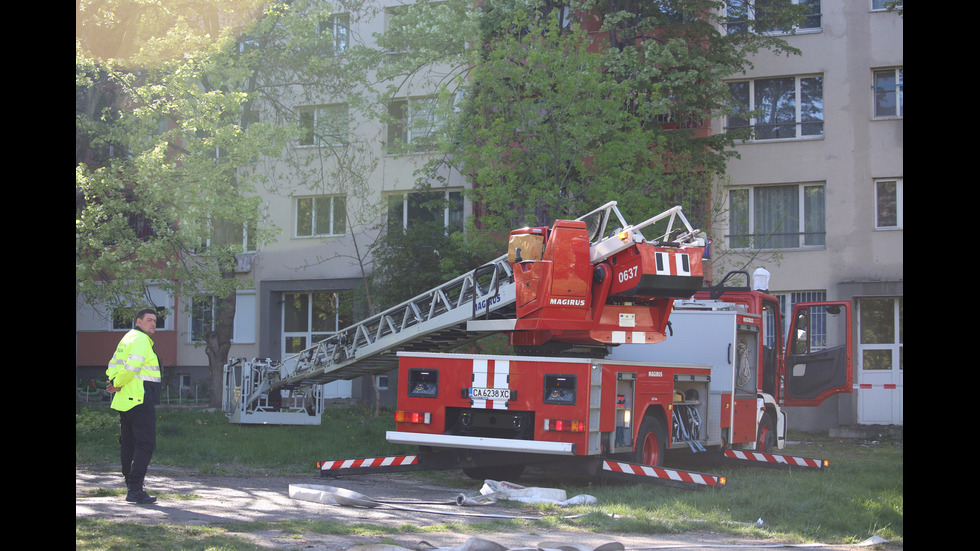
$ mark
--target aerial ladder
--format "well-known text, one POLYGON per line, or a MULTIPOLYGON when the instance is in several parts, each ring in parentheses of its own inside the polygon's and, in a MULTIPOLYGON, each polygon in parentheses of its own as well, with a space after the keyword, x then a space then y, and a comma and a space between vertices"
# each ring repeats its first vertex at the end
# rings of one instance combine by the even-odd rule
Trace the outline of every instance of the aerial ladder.
POLYGON ((528 354, 565 354, 601 358, 612 344, 660 342, 663 338, 673 299, 690 297, 702 284, 701 254, 708 240, 703 232, 692 227, 679 205, 635 225, 626 223, 614 200, 574 220, 557 220, 553 227, 522 228, 511 232, 507 254, 391 308, 346 327, 311 347, 279 361, 269 358, 230 358, 224 369, 223 408, 233 423, 278 424, 319 424, 324 405, 322 386, 333 381, 385 374, 398 367, 398 352, 445 352, 493 333, 507 333, 516 351, 528 354), (642 231, 658 231, 655 239, 647 240, 642 231))

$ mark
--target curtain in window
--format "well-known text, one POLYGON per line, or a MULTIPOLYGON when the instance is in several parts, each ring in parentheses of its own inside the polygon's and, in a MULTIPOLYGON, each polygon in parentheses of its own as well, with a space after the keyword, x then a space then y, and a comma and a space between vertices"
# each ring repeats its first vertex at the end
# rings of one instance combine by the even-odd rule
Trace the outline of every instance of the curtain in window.
POLYGON ((750 234, 749 205, 749 194, 747 189, 739 189, 737 190, 732 190, 729 195, 730 200, 729 207, 729 246, 732 248, 748 248, 751 244, 750 234))
POLYGON ((756 236, 755 241, 755 248, 791 248, 799 246, 799 196, 798 186, 760 186, 753 189, 754 213, 753 232, 756 236))
POLYGON ((826 244, 826 232, 825 221, 826 217, 825 196, 825 190, 824 186, 805 186, 804 191, 804 235, 803 244, 806 246, 822 246, 826 244))

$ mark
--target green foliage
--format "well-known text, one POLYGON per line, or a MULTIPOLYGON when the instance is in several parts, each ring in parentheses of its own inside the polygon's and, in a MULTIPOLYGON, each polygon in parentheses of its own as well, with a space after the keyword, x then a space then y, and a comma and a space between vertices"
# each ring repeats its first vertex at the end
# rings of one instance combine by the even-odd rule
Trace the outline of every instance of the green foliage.
MULTIPOLYGON (((123 1, 115 3, 80 2, 76 10, 76 292, 83 301, 112 308, 145 303, 145 281, 152 280, 174 296, 207 295, 221 297, 250 283, 234 276, 235 255, 270 242, 280 231, 273 220, 265 218, 259 195, 265 191, 281 191, 285 182, 311 190, 359 195, 374 160, 363 155, 363 143, 329 152, 333 160, 298 153, 291 148, 300 134, 295 105, 332 95, 360 105, 350 92, 363 82, 363 72, 354 71, 334 50, 336 44, 326 23, 337 10, 335 3, 312 0, 283 2, 185 1, 171 3, 123 1), (284 90, 296 82, 303 82, 302 93, 287 100, 284 90), (325 190, 323 182, 332 182, 341 189, 325 190)), ((358 1, 346 3, 356 16, 377 13, 358 1)))
POLYGON ((376 309, 380 310, 400 303, 474 269, 505 253, 506 244, 484 231, 471 227, 466 232, 458 231, 447 234, 442 222, 419 222, 406 230, 390 229, 373 255, 374 271, 372 277, 372 285, 375 289, 376 309))
POLYGON ((114 410, 106 409, 95 409, 85 408, 76 414, 76 437, 88 435, 94 433, 103 433, 119 429, 119 420, 118 415, 114 410))
MULTIPOLYGON (((145 303, 145 280, 157 280, 176 296, 186 289, 222 296, 245 283, 225 276, 233 271, 236 253, 244 252, 246 230, 251 244, 270 239, 272 231, 258 232, 258 207, 252 175, 242 170, 256 157, 278 149, 285 135, 270 125, 248 124, 244 116, 249 96, 237 83, 247 79, 249 69, 235 66, 222 51, 236 47, 229 35, 184 37, 179 56, 171 52, 178 34, 191 31, 192 13, 177 14, 160 5, 150 6, 137 17, 126 2, 119 11, 111 12, 90 4, 80 16, 80 33, 76 38, 76 292, 89 302, 114 307, 145 303), (98 27, 109 33, 128 24, 136 27, 131 43, 121 44, 115 50, 96 40, 98 27)), ((203 7, 188 1, 188 9, 203 7)))
POLYGON ((681 203, 696 226, 708 226, 710 183, 723 173, 737 135, 725 133, 711 135, 704 122, 727 111, 730 97, 726 79, 750 66, 750 55, 765 49, 780 53, 796 53, 780 35, 757 30, 791 29, 801 16, 803 7, 784 0, 769 2, 748 21, 740 13, 727 14, 725 3, 717 0, 670 0, 662 2, 635 2, 631 0, 504 0, 486 3, 480 11, 463 9, 457 0, 422 3, 400 9, 397 42, 382 44, 400 55, 377 59, 386 78, 399 84, 424 73, 420 68, 437 61, 453 68, 444 80, 443 96, 455 99, 442 105, 442 114, 447 120, 439 154, 420 175, 420 181, 432 180, 448 164, 473 180, 472 200, 482 206, 480 226, 501 232, 535 222, 543 210, 550 219, 573 217, 615 198, 630 218, 641 218, 681 203), (452 41, 437 48, 419 47, 431 34, 452 41))
POLYGON ((570 32, 560 26, 556 11, 544 17, 514 14, 513 27, 532 28, 537 32, 498 34, 485 46, 480 65, 472 71, 473 91, 461 124, 457 127, 460 163, 468 168, 474 180, 473 198, 488 208, 481 220, 482 226, 504 232, 515 226, 540 224, 533 209, 545 208, 551 218, 573 218, 611 199, 618 199, 645 213, 660 207, 649 203, 647 187, 661 176, 664 168, 645 161, 656 138, 625 111, 631 87, 610 77, 603 69, 603 54, 591 52, 587 34, 579 29, 570 32))

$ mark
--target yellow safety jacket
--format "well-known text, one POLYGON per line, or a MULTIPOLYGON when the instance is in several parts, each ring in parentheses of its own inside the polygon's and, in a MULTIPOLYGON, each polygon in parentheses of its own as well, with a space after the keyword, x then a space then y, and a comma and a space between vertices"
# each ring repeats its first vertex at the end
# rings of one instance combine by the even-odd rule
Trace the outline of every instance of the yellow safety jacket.
POLYGON ((147 387, 152 387, 154 398, 158 398, 161 373, 158 359, 153 349, 153 342, 149 335, 137 329, 132 329, 120 341, 106 371, 108 377, 114 386, 122 389, 114 393, 110 407, 119 411, 127 411, 144 402, 147 396, 147 387))

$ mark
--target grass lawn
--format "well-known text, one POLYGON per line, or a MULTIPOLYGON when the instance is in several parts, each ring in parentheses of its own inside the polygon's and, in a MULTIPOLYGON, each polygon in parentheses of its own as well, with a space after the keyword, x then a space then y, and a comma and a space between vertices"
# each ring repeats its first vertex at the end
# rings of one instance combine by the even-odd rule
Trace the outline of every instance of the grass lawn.
MULTIPOLYGON (((899 441, 872 442, 836 439, 807 433, 791 433, 784 454, 829 459, 830 468, 818 471, 773 469, 755 466, 722 464, 710 467, 673 466, 727 476, 727 484, 723 489, 698 491, 619 482, 599 482, 580 477, 538 479, 536 471, 528 470, 535 483, 565 489, 569 496, 585 493, 598 498, 598 506, 556 509, 554 517, 538 521, 604 533, 664 534, 702 530, 750 537, 773 538, 795 542, 856 543, 875 535, 895 543, 903 543, 903 443, 899 441), (585 514, 577 519, 559 519, 558 515, 585 514)), ((158 442, 153 462, 156 467, 170 466, 215 475, 243 475, 274 472, 284 476, 315 472, 314 461, 410 453, 415 450, 385 442, 384 433, 394 427, 388 411, 374 419, 373 410, 346 408, 327 410, 319 426, 271 426, 230 424, 222 413, 199 409, 159 407, 158 442)), ((219 529, 179 527, 128 527, 76 519, 76 549, 125 549, 125 542, 141 541, 145 530, 161 531, 150 538, 165 542, 160 549, 254 549, 219 529)), ((118 455, 118 419, 116 413, 104 407, 84 408, 76 416, 76 465, 115 467, 118 455)), ((420 477, 463 477, 459 472, 413 474, 420 477)), ((547 506, 539 506, 542 513, 551 512, 547 506)))

